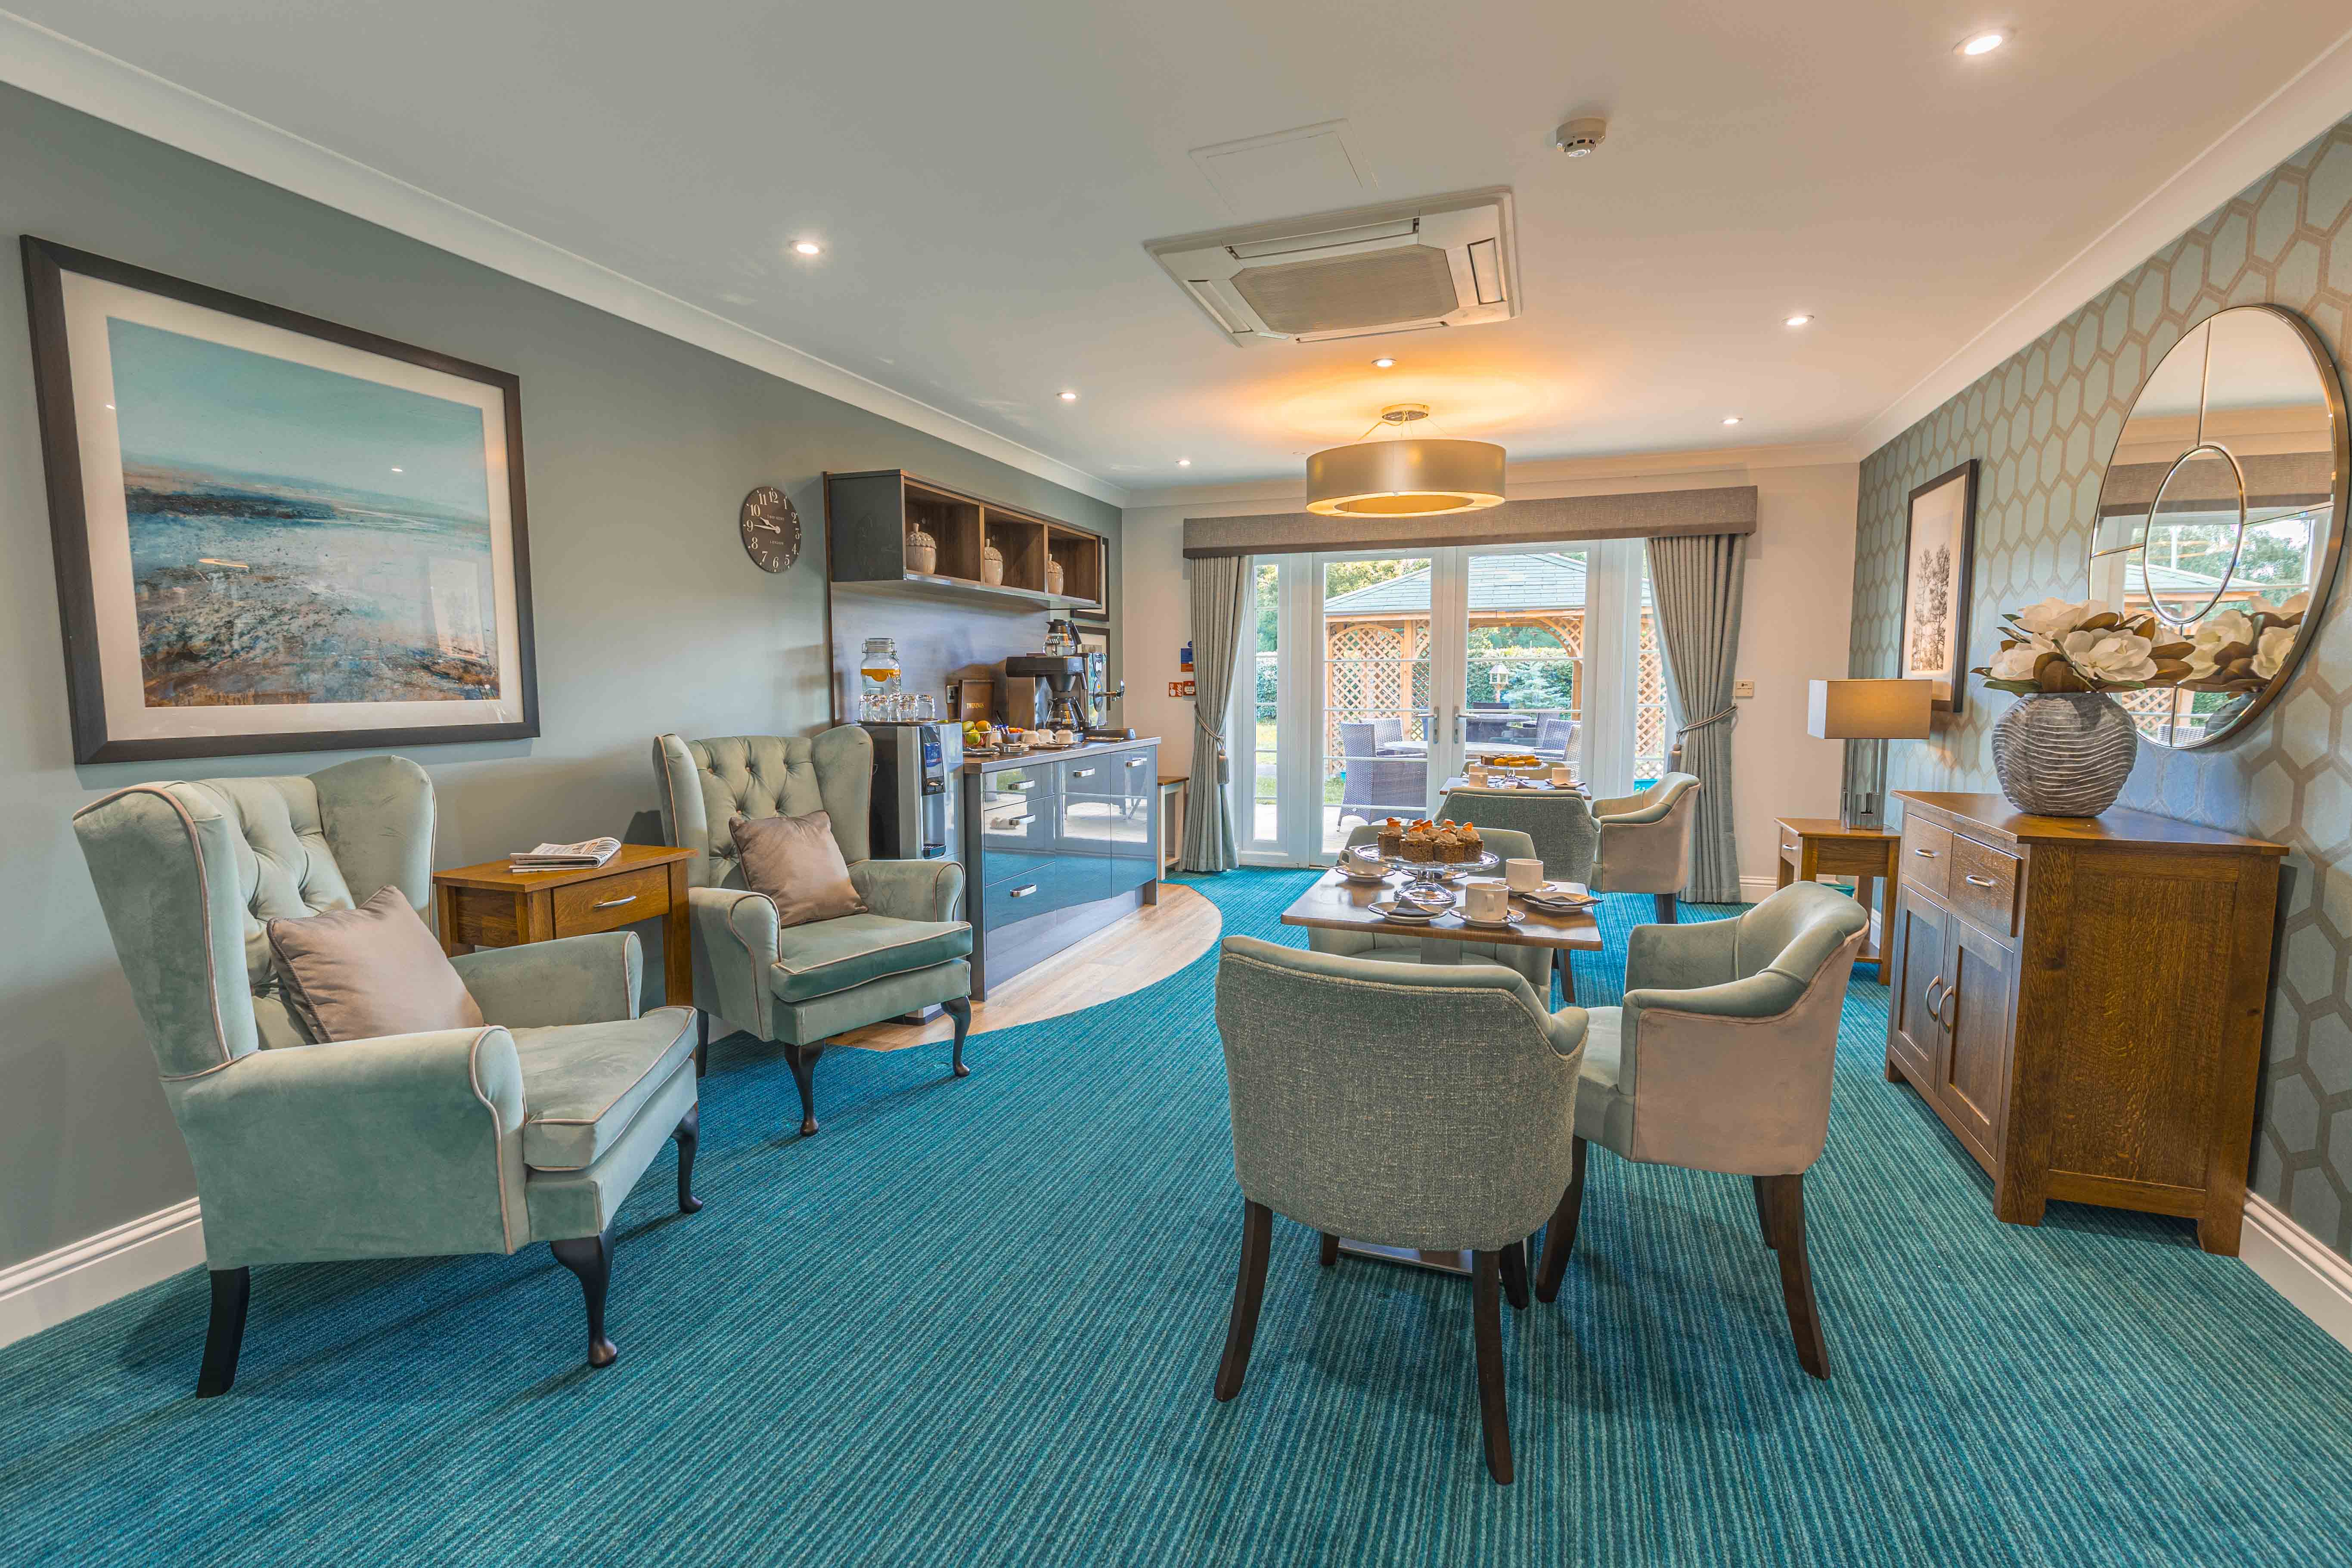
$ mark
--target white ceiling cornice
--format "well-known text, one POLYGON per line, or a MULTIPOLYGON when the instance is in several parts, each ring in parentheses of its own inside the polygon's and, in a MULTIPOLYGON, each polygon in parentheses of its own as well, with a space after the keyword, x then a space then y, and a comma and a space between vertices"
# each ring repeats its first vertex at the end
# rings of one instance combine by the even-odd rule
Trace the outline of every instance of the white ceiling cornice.
MULTIPOLYGON (((1761 469, 1857 464, 1864 453, 1847 442, 1766 447, 1716 448, 1559 458, 1507 465, 1506 486, 1515 495, 1525 488, 1623 479, 1675 478, 1714 473, 1736 476, 1761 469)), ((1304 506, 1305 489, 1303 472, 1280 479, 1132 490, 1128 510, 1254 503, 1304 506)))
POLYGON ((2069 261, 1856 432, 1854 444, 1867 456, 2034 341, 2352 111, 2352 33, 2348 31, 2179 172, 2132 208, 2069 261))
POLYGON ((0 80, 656 331, 839 400, 1113 505, 1128 505, 1126 489, 383 173, 15 15, 0 10, 0 80))

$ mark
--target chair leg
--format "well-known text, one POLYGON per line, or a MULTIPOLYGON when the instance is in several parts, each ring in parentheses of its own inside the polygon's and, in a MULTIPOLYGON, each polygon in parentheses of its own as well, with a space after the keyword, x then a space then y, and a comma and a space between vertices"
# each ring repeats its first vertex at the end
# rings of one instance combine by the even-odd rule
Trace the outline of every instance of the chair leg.
POLYGON ((710 1024, 710 1015, 706 1011, 698 1009, 697 1016, 698 1038, 695 1052, 696 1075, 698 1080, 707 1074, 710 1024))
POLYGON ((1560 991, 1564 1005, 1577 1005, 1576 982, 1570 954, 1564 951, 1555 952, 1554 960, 1559 982, 1560 991))
POLYGON ((610 1227, 597 1236, 550 1241, 551 1250, 557 1261, 578 1278, 583 1292, 589 1339, 588 1364, 593 1369, 610 1365, 617 1357, 617 1348, 605 1337, 604 1320, 612 1261, 612 1233, 610 1227))
POLYGON ((952 1074, 958 1078, 969 1076, 969 1070, 963 1061, 963 1050, 970 1028, 971 1016, 970 1001, 968 997, 949 999, 940 1005, 953 1021, 952 1074))
POLYGON ((681 1213, 693 1214, 701 1211, 704 1203, 692 1192, 692 1169, 698 1148, 698 1104, 689 1108, 672 1133, 678 1151, 677 1175, 678 1207, 681 1213))
POLYGON ((824 1048, 821 1045, 799 1046, 785 1043, 782 1047, 798 1089, 803 1113, 800 1132, 803 1137, 814 1135, 819 1125, 814 1114, 814 1068, 824 1048))
POLYGON ((1571 1176, 1547 1229, 1547 1237, 1534 1292, 1538 1300, 1548 1303, 1556 1299, 1574 1242, 1579 1223, 1586 1168, 1588 1143, 1581 1136, 1572 1138, 1571 1176))
POLYGON ((1511 1484, 1514 1479, 1502 1360, 1499 1290, 1500 1254, 1482 1251, 1474 1257, 1474 1336, 1485 1455, 1491 1476, 1497 1484, 1511 1484))
POLYGON ((1755 1176, 1752 1180, 1756 1210, 1760 1231, 1768 1247, 1777 1247, 1767 1183, 1768 1178, 1755 1176))
POLYGON ((1219 1402, 1229 1401, 1240 1392, 1249 1359, 1263 1296, 1270 1247, 1272 1211, 1264 1205, 1245 1201, 1242 1247, 1225 1348, 1214 1384, 1214 1396, 1219 1402))
POLYGON ((1528 1281, 1526 1257, 1526 1242, 1513 1242, 1499 1253, 1501 1282, 1505 1297, 1515 1310, 1525 1310, 1528 1305, 1528 1281))
POLYGON ((211 1297, 210 1317, 196 1394, 201 1399, 226 1394, 234 1384, 249 1302, 250 1286, 248 1268, 210 1271, 211 1297))
POLYGON ((1825 1379, 1830 1375, 1825 1341, 1811 1276, 1803 1207, 1803 1176, 1800 1174, 1759 1178, 1759 1185, 1769 1185, 1768 1207, 1771 1219, 1788 1320, 1801 1367, 1813 1377, 1825 1379))
POLYGON ((1678 923, 1678 907, 1676 895, 1672 893, 1660 893, 1654 895, 1658 923, 1678 923))
POLYGON ((1339 1237, 1335 1235, 1325 1233, 1320 1235, 1320 1266, 1325 1268, 1334 1268, 1338 1260, 1339 1237))

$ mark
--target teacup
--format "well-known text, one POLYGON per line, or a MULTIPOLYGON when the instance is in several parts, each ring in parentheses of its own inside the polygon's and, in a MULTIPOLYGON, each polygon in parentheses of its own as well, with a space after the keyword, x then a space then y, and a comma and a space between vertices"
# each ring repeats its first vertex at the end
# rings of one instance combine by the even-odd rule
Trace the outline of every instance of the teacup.
POLYGON ((1074 733, 1070 729, 1056 729, 1054 732, 1054 740, 1056 744, 1066 745, 1072 743, 1074 740, 1074 733))
POLYGON ((1468 766, 1465 771, 1466 781, 1471 784, 1481 785, 1487 784, 1490 776, 1487 768, 1482 764, 1475 763, 1468 766))
POLYGON ((1505 879, 1510 889, 1523 893, 1539 890, 1544 883, 1544 866, 1539 858, 1511 858, 1504 862, 1505 879))
POLYGON ((1555 787, 1565 787, 1572 784, 1572 771, 1566 763, 1556 763, 1551 765, 1549 771, 1549 781, 1555 787))
POLYGON ((1465 888, 1464 910, 1465 917, 1471 920, 1493 922, 1506 919, 1507 912, 1507 888, 1504 882, 1490 878, 1470 881, 1465 888))

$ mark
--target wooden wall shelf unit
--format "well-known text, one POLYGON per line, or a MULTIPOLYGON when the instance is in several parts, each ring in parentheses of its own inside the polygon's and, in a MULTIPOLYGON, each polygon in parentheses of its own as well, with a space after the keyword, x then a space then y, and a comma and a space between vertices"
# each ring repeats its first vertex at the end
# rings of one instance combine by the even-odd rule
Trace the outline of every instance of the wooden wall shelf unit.
POLYGON ((2037 1225, 2052 1198, 2194 1218, 2205 1251, 2238 1254, 2268 995, 2282 847, 2144 813, 2116 810, 2085 820, 2017 814, 2000 795, 1906 792, 1890 940, 1894 974, 1886 1065, 1889 1081, 1908 1081, 1994 1182, 1994 1215, 2007 1223, 2037 1225))
POLYGON ((830 580, 836 583, 903 584, 920 591, 1054 608, 1102 609, 1106 605, 1107 544, 1101 534, 949 489, 898 469, 825 475, 830 580), (923 574, 912 570, 908 541, 919 526, 939 546, 933 572, 923 574), (1006 568, 1001 585, 981 582, 984 548, 996 546, 1006 568), (1064 573, 1063 593, 1047 593, 1047 562, 1060 563, 1064 573))

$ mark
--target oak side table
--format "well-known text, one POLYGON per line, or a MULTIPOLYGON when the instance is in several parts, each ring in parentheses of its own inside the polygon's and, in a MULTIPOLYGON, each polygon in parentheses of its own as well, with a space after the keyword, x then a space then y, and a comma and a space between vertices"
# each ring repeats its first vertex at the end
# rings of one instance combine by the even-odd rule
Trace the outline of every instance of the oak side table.
POLYGON ((438 932, 445 952, 454 954, 481 947, 503 947, 611 931, 642 921, 664 917, 665 1001, 671 1005, 694 1005, 687 874, 690 849, 624 844, 613 860, 601 867, 516 872, 502 859, 435 873, 438 932))
MULTIPOLYGON (((1900 835, 1882 829, 1843 827, 1833 818, 1780 818, 1776 820, 1779 861, 1778 886, 1784 888, 1798 880, 1811 881, 1822 876, 1851 876, 1856 878, 1855 897, 1866 910, 1871 910, 1874 884, 1883 883, 1890 899, 1895 886, 1900 835)), ((1893 913, 1891 907, 1881 911, 1880 937, 1876 947, 1859 955, 1856 962, 1872 965, 1879 984, 1887 984, 1886 946, 1893 913)))

